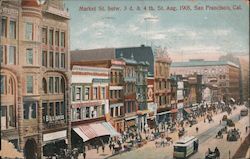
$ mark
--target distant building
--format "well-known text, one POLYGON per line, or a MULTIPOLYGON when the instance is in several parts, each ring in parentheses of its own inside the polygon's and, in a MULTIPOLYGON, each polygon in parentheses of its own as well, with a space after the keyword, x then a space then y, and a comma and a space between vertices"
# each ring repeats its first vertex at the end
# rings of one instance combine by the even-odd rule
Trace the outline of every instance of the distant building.
POLYGON ((205 61, 201 59, 197 59, 199 60, 191 60, 187 62, 176 62, 172 63, 170 71, 172 75, 173 74, 189 75, 190 74, 197 73, 198 75, 202 75, 202 84, 206 86, 206 85, 216 87, 218 88, 218 100, 221 101, 227 102, 234 101, 232 102, 240 101, 240 70, 239 66, 231 62, 223 61, 205 61))
POLYGON ((249 96, 249 59, 244 59, 241 57, 236 57, 231 54, 227 54, 227 55, 222 56, 218 59, 221 61, 229 61, 234 63, 238 65, 239 65, 240 69, 240 98, 242 102, 245 101, 247 101, 249 96))

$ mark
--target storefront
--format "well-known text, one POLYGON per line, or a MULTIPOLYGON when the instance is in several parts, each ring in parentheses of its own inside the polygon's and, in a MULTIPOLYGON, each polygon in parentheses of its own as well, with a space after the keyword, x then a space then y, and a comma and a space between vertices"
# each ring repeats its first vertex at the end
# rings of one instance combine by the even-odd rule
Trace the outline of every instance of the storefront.
POLYGON ((138 125, 138 120, 137 116, 131 116, 133 117, 129 117, 125 118, 125 130, 126 130, 130 129, 131 131, 131 129, 137 131, 138 125))
POLYGON ((110 123, 106 122, 98 122, 96 123, 85 124, 79 125, 74 127, 72 131, 72 145, 73 147, 77 147, 81 149, 83 146, 84 145, 88 145, 95 146, 96 144, 100 144, 99 145, 103 142, 104 143, 108 143, 110 137, 120 136, 120 135, 113 127, 110 123))
POLYGON ((164 124, 172 121, 171 112, 172 111, 162 111, 164 112, 157 113, 156 119, 156 123, 158 126, 161 122, 162 123, 164 124))
POLYGON ((43 156, 52 156, 55 154, 53 153, 59 154, 61 148, 62 149, 66 149, 67 147, 66 139, 67 133, 67 131, 66 130, 62 130, 60 131, 49 133, 43 134, 43 144, 44 142, 43 149, 43 156))

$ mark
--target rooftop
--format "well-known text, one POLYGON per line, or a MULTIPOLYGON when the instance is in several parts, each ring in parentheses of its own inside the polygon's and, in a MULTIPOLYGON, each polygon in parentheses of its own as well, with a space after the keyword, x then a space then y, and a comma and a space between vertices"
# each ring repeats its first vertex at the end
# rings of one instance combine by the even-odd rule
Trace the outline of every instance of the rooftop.
POLYGON ((203 59, 192 59, 186 62, 173 62, 171 65, 171 67, 190 67, 205 66, 211 66, 226 65, 230 65, 235 67, 239 67, 239 66, 231 62, 227 61, 206 61, 203 59))

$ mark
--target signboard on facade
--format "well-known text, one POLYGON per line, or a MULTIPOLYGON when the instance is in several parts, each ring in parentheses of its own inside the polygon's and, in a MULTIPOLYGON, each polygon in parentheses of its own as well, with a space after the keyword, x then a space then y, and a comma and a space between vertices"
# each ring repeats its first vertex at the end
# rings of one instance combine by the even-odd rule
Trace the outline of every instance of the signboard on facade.
POLYGON ((183 98, 183 90, 177 90, 177 100, 182 100, 183 98))
POLYGON ((56 116, 46 116, 45 121, 48 122, 52 122, 60 120, 64 120, 64 115, 60 115, 56 116))
POLYGON ((80 103, 76 103, 72 104, 72 108, 77 108, 87 106, 97 106, 102 105, 102 102, 100 101, 87 101, 89 102, 80 103))
POLYGON ((178 88, 179 89, 184 89, 184 85, 182 81, 178 81, 180 82, 177 82, 178 88))

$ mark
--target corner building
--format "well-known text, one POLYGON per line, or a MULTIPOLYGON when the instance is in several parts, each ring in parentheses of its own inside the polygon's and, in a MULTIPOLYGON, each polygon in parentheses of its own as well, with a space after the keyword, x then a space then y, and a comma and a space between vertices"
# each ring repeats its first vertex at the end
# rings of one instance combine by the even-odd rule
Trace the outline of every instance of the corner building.
POLYGON ((20 1, 2 1, 1 8, 3 12, 1 15, 1 41, 0 45, 1 69, 1 106, 5 120, 2 120, 3 139, 12 141, 18 149, 24 152, 25 158, 29 159, 39 158, 50 155, 50 153, 58 152, 60 148, 66 148, 69 143, 66 139, 70 136, 68 129, 69 122, 68 113, 70 82, 69 56, 68 55, 69 49, 68 34, 69 30, 68 25, 69 16, 63 7, 63 1, 56 0, 52 1, 47 0, 42 4, 38 4, 37 0, 24 0, 20 1))

